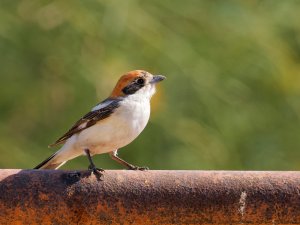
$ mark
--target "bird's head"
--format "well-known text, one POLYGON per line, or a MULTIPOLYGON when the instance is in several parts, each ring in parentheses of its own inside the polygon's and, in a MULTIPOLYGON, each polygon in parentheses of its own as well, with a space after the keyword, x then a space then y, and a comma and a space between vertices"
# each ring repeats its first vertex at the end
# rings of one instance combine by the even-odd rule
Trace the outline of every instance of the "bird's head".
POLYGON ((117 83, 110 97, 114 98, 118 97, 122 97, 136 95, 143 97, 148 97, 150 100, 151 96, 155 93, 155 84, 165 79, 165 76, 159 75, 153 75, 143 70, 134 70, 136 71, 131 71, 122 76, 117 83))

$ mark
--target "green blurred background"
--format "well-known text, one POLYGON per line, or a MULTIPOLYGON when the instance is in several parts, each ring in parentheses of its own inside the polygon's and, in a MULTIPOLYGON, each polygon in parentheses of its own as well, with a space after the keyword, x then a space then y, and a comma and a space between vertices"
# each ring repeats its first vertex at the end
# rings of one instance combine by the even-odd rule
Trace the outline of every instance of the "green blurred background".
MULTIPOLYGON (((119 76, 130 70, 144 69, 154 74, 165 74, 168 79, 159 85, 158 91, 152 102, 152 116, 144 132, 131 144, 120 150, 120 156, 134 164, 148 166, 152 169, 223 169, 246 170, 300 170, 300 23, 300 1, 295 0, 285 1, 276 0, 262 1, 231 1, 193 0, 109 1, 75 0, 71 1, 29 0, 16 1, 2 0, 0 4, 0 75, 1 79, 0 100, 0 168, 33 168, 57 149, 48 149, 47 145, 53 142, 73 125, 76 120, 109 95, 119 76)), ((100 168, 121 168, 106 155, 97 155, 94 160, 100 168)), ((88 164, 87 158, 80 157, 64 165, 64 169, 86 169, 88 164)))

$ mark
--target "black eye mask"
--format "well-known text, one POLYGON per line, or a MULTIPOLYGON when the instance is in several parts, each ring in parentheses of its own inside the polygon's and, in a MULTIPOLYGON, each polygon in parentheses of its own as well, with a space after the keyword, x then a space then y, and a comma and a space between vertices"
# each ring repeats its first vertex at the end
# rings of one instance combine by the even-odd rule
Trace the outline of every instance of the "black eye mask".
POLYGON ((145 83, 142 83, 135 81, 133 82, 124 88, 122 90, 123 93, 127 95, 129 95, 133 94, 140 89, 145 86, 145 83))

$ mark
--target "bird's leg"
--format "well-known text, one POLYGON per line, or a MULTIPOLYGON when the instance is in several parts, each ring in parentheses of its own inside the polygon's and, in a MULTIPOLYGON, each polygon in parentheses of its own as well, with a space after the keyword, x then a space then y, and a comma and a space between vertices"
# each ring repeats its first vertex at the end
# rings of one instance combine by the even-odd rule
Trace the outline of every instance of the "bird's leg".
POLYGON ((119 157, 118 158, 117 151, 117 150, 110 152, 109 154, 111 158, 122 165, 126 167, 130 170, 147 170, 150 168, 146 167, 141 167, 135 166, 127 162, 119 157))
POLYGON ((88 158, 90 164, 88 168, 91 171, 97 176, 101 177, 103 174, 104 170, 100 168, 97 168, 92 160, 92 158, 90 154, 90 150, 89 149, 85 149, 84 151, 86 154, 88 158))

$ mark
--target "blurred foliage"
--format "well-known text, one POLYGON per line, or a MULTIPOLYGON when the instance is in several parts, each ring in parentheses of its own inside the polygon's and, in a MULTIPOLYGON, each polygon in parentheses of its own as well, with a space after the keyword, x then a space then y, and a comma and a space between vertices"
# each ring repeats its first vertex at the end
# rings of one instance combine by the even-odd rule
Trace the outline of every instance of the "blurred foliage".
MULTIPOLYGON (((152 116, 144 132, 133 143, 120 150, 120 156, 134 164, 148 166, 152 169, 227 169, 260 170, 300 170, 300 164, 300 25, 300 1, 258 0, 232 1, 166 0, 141 1, 136 0, 120 1, 71 1, 29 0, 16 1, 2 0, 0 4, 0 72, 1 81, 0 98, 0 167, 5 168, 31 168, 57 150, 46 147, 72 126, 74 122, 97 103, 108 96, 120 75, 133 69, 144 69, 154 74, 165 74, 168 79, 161 84, 152 102, 152 116)), ((94 157, 97 165, 104 168, 121 168, 105 154, 94 157)), ((87 158, 79 157, 66 164, 63 168, 87 168, 87 158)))

